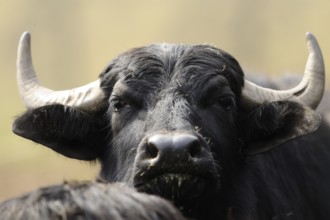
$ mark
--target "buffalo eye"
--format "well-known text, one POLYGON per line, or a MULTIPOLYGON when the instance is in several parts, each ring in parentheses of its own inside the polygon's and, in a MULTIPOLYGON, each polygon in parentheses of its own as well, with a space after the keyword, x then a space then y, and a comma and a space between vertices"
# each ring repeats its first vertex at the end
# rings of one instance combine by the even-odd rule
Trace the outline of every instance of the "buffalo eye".
POLYGON ((226 110, 228 111, 233 110, 235 106, 235 102, 233 98, 234 97, 228 96, 224 97, 220 97, 218 100, 218 103, 226 110))
POLYGON ((110 100, 110 104, 112 108, 115 112, 118 112, 126 106, 127 106, 127 103, 123 100, 117 97, 115 98, 114 98, 110 100))

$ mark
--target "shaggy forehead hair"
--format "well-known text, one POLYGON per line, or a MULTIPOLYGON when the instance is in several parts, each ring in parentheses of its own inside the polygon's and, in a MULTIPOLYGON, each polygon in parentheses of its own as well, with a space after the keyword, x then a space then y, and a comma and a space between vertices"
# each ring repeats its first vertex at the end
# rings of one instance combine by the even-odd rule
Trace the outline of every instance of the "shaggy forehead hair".
POLYGON ((223 75, 228 81, 233 92, 239 97, 242 87, 244 83, 242 70, 235 58, 223 51, 214 47, 207 45, 186 45, 164 44, 154 44, 149 46, 132 49, 120 55, 110 62, 110 63, 101 74, 102 86, 107 93, 111 92, 114 83, 120 79, 130 86, 131 82, 134 89, 148 89, 148 87, 161 88, 166 83, 172 82, 180 84, 181 83, 189 87, 198 82, 202 82, 217 74, 223 75), (138 86, 133 85, 138 81, 138 86))

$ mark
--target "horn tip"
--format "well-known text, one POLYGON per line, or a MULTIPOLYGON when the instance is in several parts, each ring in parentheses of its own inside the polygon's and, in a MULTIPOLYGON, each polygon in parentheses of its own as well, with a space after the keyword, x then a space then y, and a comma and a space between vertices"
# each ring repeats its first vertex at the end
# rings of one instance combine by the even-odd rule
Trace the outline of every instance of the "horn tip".
POLYGON ((27 31, 23 32, 23 34, 21 36, 21 41, 25 41, 30 40, 31 36, 29 32, 27 31))
POLYGON ((23 36, 30 36, 30 32, 28 31, 24 31, 22 35, 23 36))
POLYGON ((310 32, 306 32, 306 40, 309 41, 316 41, 316 37, 310 32))
POLYGON ((317 39, 312 33, 308 32, 306 34, 307 47, 310 53, 316 53, 320 55, 318 56, 322 56, 321 54, 321 50, 318 43, 317 39))
POLYGON ((314 35, 310 32, 306 32, 306 38, 310 37, 308 36, 314 35))

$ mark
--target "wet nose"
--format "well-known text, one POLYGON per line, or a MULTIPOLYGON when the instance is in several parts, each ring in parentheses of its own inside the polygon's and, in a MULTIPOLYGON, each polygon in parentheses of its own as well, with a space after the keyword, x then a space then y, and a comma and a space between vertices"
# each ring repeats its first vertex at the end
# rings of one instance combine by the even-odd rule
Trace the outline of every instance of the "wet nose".
POLYGON ((198 137, 192 134, 186 133, 176 133, 172 134, 168 133, 166 134, 155 134, 148 138, 146 148, 146 152, 150 159, 163 160, 170 161, 176 161, 181 162, 188 161, 192 159, 195 159, 201 156, 202 146, 201 148, 201 143, 198 137))

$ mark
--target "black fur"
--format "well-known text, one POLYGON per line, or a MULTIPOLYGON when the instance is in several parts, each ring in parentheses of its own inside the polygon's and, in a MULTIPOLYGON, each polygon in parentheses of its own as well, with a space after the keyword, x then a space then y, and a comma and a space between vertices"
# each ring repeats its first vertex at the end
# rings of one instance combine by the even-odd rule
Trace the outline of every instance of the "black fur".
POLYGON ((0 219, 15 220, 60 220, 64 219, 69 220, 161 220, 185 220, 180 212, 170 203, 158 197, 136 192, 131 188, 125 187, 120 185, 91 182, 68 182, 63 184, 51 186, 39 189, 23 196, 5 201, 0 204, 0 219))
POLYGON ((240 127, 240 133, 242 136, 242 140, 247 143, 252 143, 263 140, 268 140, 273 136, 277 137, 288 133, 292 132, 291 129, 294 128, 299 120, 304 117, 304 110, 298 103, 292 102, 279 101, 275 102, 267 103, 245 114, 245 113, 240 114, 239 122, 246 126, 240 127))
POLYGON ((105 135, 109 133, 101 114, 101 116, 91 116, 70 107, 59 105, 49 105, 37 109, 29 110, 19 117, 18 117, 13 125, 13 130, 15 134, 28 138, 38 143, 43 144, 60 153, 68 157, 84 160, 95 160, 101 153, 106 143, 105 135))
POLYGON ((245 166, 244 170, 240 175, 233 188, 233 203, 235 219, 322 219, 328 219, 330 215, 330 188, 329 162, 330 154, 329 145, 330 141, 328 124, 323 123, 316 132, 287 142, 278 147, 264 153, 245 157, 245 166))

